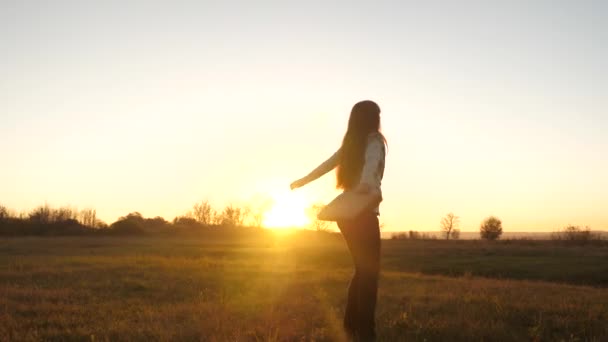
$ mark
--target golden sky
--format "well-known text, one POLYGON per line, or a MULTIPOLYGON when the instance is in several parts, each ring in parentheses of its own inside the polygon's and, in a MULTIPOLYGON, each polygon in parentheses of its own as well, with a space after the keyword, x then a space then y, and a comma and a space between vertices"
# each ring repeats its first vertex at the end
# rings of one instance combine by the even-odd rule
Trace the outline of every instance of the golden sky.
POLYGON ((0 172, 0 203, 21 212, 46 202, 54 206, 93 207, 108 223, 132 211, 170 219, 187 211, 195 202, 206 199, 219 208, 228 203, 245 204, 269 197, 292 203, 285 211, 335 197, 333 173, 293 194, 288 183, 308 172, 338 149, 352 104, 370 98, 382 107, 383 130, 389 142, 381 216, 387 230, 437 230, 442 216, 451 211, 461 217, 461 229, 474 231, 488 214, 501 217, 506 231, 552 231, 567 224, 588 225, 595 229, 608 229, 608 89, 606 5, 601 2, 535 3, 441 2, 414 5, 401 2, 345 3, 309 2, 292 5, 288 2, 113 2, 58 2, 0 3, 0 145, 3 151, 0 172))

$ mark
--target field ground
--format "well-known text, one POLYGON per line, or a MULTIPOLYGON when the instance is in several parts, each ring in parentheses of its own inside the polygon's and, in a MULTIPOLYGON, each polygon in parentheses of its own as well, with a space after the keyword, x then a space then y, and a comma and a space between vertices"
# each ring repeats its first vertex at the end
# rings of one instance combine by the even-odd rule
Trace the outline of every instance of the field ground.
MULTIPOLYGON (((208 233, 197 236, 12 238, 0 240, 0 341, 87 341, 124 340, 141 341, 160 340, 199 341, 340 341, 344 339, 341 329, 341 320, 351 265, 346 247, 339 236, 306 232, 282 235, 265 232, 240 235, 208 233)), ((545 242, 417 241, 383 240, 383 263, 377 315, 379 341, 608 341, 608 246, 568 247, 545 242)))

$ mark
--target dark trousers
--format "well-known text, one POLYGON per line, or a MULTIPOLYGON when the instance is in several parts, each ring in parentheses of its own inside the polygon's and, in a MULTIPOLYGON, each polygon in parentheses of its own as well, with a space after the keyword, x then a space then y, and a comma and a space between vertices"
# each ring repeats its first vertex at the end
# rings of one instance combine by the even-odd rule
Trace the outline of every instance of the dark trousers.
POLYGON ((376 305, 380 262, 380 234, 378 217, 374 212, 363 213, 358 219, 338 222, 339 227, 346 241, 355 266, 355 271, 348 289, 348 299, 345 312, 344 327, 349 334, 359 340, 373 340, 375 336, 375 309, 376 305))

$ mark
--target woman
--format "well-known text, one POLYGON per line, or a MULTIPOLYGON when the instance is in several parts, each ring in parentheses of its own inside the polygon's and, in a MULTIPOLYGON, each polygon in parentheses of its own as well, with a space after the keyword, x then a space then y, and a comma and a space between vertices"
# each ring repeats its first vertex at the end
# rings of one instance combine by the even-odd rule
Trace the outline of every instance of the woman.
MULTIPOLYGON (((347 191, 355 191, 365 193, 373 191, 381 192, 381 183, 384 171, 385 149, 386 140, 380 132, 380 108, 375 102, 367 100, 353 105, 348 124, 348 128, 339 150, 305 177, 295 181, 291 185, 292 190, 301 187, 327 173, 337 167, 337 187, 347 191)), ((338 225, 345 239, 355 265, 355 272, 349 286, 344 321, 344 327, 348 334, 357 339, 364 340, 373 340, 375 336, 375 324, 374 319, 378 285, 380 250, 379 209, 375 208, 359 215, 357 219, 339 222, 338 225)))

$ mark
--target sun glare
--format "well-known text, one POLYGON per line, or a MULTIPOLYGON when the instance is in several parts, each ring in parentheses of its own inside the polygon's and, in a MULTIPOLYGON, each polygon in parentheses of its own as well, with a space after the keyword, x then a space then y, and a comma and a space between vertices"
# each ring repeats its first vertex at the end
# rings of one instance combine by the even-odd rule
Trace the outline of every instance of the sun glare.
POLYGON ((282 228, 288 228, 303 227, 311 223, 306 214, 307 202, 301 194, 296 192, 290 192, 273 196, 273 204, 271 208, 264 216, 264 227, 275 229, 282 228))

